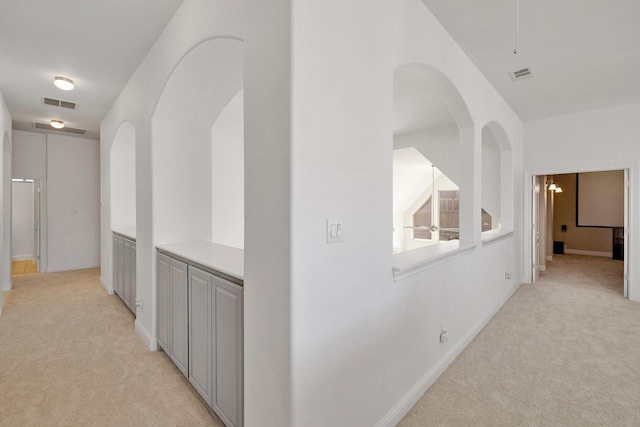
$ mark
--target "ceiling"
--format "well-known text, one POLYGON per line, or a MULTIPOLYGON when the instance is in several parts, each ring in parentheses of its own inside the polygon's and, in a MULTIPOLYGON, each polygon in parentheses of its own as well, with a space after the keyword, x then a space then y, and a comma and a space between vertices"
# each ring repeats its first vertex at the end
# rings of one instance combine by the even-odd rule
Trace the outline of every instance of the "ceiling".
POLYGON ((53 2, 49 0, 0 0, 0 87, 13 119, 13 129, 35 131, 33 121, 48 123, 53 119, 63 120, 66 127, 86 129, 88 133, 80 136, 98 139, 100 122, 183 0, 70 0, 53 2), (63 76, 74 80, 75 90, 63 91, 53 85, 54 76, 63 76), (45 105, 43 97, 78 103, 75 110, 45 105))
MULTIPOLYGON (((520 0, 520 20, 519 53, 514 55, 516 28, 516 0, 422 0, 518 115, 525 121, 640 101, 640 0, 520 0), (513 82, 508 72, 531 66, 535 76, 531 79, 513 82)), ((50 0, 0 0, 0 87, 12 116, 14 129, 34 131, 34 121, 47 123, 52 119, 63 120, 68 127, 87 129, 85 137, 99 138, 99 124, 132 74, 183 0, 71 0, 57 3, 60 7, 52 9, 50 0), (73 79, 77 88, 67 93, 58 89, 51 82, 57 74, 73 79), (78 103, 75 111, 43 104, 43 96, 78 103)))
POLYGON ((516 8, 518 0, 422 0, 490 82, 523 120, 527 121, 630 103, 640 102, 640 0, 519 0, 520 31, 517 55, 513 53, 516 40, 516 8), (513 82, 508 73, 530 66, 534 73, 534 78, 513 82))

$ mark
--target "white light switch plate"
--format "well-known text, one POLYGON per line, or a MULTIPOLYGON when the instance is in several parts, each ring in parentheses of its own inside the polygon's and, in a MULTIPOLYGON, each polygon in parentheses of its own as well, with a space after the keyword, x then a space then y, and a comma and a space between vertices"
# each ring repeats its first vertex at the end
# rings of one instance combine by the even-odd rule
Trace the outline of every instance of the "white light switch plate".
POLYGON ((342 219, 327 219, 327 243, 335 243, 344 241, 344 225, 342 219))

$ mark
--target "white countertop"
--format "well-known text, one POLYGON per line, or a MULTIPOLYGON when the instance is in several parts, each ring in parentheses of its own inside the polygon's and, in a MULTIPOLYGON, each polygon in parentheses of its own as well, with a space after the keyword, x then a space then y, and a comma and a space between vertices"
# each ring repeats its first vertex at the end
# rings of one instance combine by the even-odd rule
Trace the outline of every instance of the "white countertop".
POLYGON ((157 246, 158 249, 167 252, 222 273, 244 281, 244 250, 240 249, 204 241, 190 241, 188 242, 162 244, 157 246))
POLYGON ((133 226, 113 226, 112 228, 112 232, 114 232, 125 237, 129 238, 133 240, 136 240, 136 228, 133 226))

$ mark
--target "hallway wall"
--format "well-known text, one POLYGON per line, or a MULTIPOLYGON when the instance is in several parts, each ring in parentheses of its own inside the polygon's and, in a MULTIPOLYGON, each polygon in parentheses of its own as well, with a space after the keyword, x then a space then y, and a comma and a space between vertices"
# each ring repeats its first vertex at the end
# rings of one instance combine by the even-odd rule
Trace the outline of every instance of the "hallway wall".
POLYGON ((0 141, 2 144, 2 149, 0 149, 0 315, 4 304, 2 294, 2 290, 7 290, 11 289, 11 221, 10 217, 11 207, 11 180, 12 120, 2 92, 0 90, 0 141))

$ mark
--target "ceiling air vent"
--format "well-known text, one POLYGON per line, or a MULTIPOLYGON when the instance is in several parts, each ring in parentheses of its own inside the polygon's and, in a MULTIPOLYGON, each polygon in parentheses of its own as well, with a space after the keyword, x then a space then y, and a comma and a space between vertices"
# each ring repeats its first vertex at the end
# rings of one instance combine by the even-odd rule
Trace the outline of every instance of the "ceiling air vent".
POLYGON ((533 70, 529 67, 518 70, 509 73, 511 77, 514 82, 531 78, 535 77, 534 76, 533 70))
POLYGON ((76 110, 77 104, 72 102, 64 101, 56 99, 45 97, 43 97, 43 101, 45 105, 47 105, 64 108, 76 110))
POLYGON ((41 129, 51 131, 71 133, 84 135, 87 131, 88 130, 83 129, 73 128, 65 126, 64 128, 60 129, 53 128, 50 124, 46 123, 34 122, 34 127, 38 129, 41 129))

